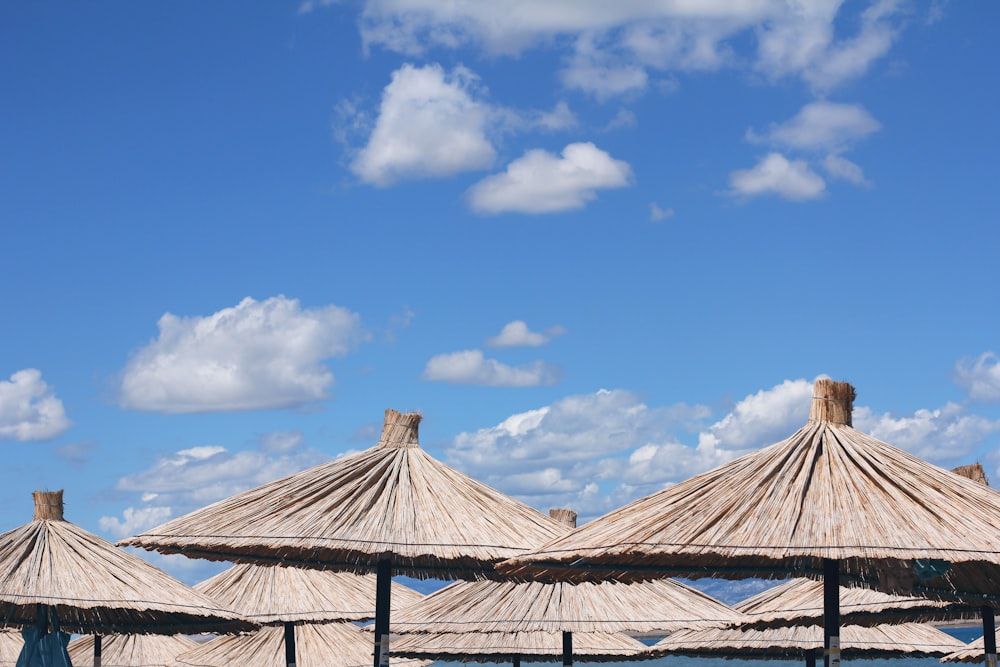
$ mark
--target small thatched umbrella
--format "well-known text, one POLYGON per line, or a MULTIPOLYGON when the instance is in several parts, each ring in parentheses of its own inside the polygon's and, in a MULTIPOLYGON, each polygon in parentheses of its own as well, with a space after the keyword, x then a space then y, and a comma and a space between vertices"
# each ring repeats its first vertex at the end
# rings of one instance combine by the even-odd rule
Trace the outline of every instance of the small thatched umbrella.
MULTIPOLYGON (((986 655, 985 644, 985 636, 977 639, 965 645, 960 649, 941 658, 942 663, 950 662, 971 663, 983 663, 986 655)), ((994 639, 995 643, 1000 637, 995 632, 994 639)))
POLYGON ((791 575, 824 577, 826 654, 830 665, 839 664, 839 584, 843 580, 902 594, 961 595, 981 603, 1000 603, 1000 493, 930 464, 852 428, 853 386, 824 379, 817 381, 809 422, 788 439, 638 500, 498 567, 508 575, 574 579, 644 579, 678 575, 695 578, 704 576, 785 578, 791 575))
MULTIPOLYGON (((529 632, 477 632, 408 634, 395 638, 391 652, 393 656, 439 660, 457 660, 465 662, 510 662, 516 667, 523 661, 527 662, 542 661, 546 662, 557 661, 563 654, 562 632, 533 631, 529 632)), ((590 633, 574 633, 573 656, 583 662, 600 662, 643 659, 651 657, 645 644, 624 633, 594 632, 590 633)))
MULTIPOLYGON (((368 632, 353 623, 331 623, 321 624, 312 623, 299 626, 298 639, 295 645, 294 664, 298 667, 367 667, 371 660, 371 639, 368 632)), ((273 667, 282 663, 285 656, 284 632, 280 626, 267 626, 251 634, 238 636, 227 636, 214 639, 177 657, 173 667, 229 667, 236 665, 243 667, 273 667)), ((391 660, 391 667, 422 667, 429 662, 399 658, 391 660)))
MULTIPOLYGON (((286 664, 294 665, 296 625, 311 623, 365 621, 375 618, 374 606, 376 579, 373 575, 360 575, 351 573, 292 567, 238 564, 198 584, 194 588, 247 618, 263 625, 281 625, 284 629, 286 664)), ((423 595, 401 584, 392 583, 392 609, 419 602, 423 595)))
POLYGON ((567 529, 555 520, 433 459, 418 446, 418 426, 422 416, 387 410, 381 438, 375 447, 235 495, 126 540, 122 544, 216 560, 294 565, 377 573, 374 666, 379 667, 381 653, 388 655, 390 582, 393 572, 420 578, 471 579, 494 575, 495 564, 564 533, 567 529))
MULTIPOLYGON (((254 624, 139 558, 63 519, 62 491, 50 492, 35 491, 35 512, 33 521, 0 535, 0 611, 3 624, 9 626, 33 626, 54 612, 63 631, 99 635, 103 634, 212 632, 244 632, 256 628, 254 624)), ((95 643, 95 656, 99 656, 100 641, 95 643)))
MULTIPOLYGON (((842 625, 879 625, 889 623, 924 623, 979 618, 980 610, 979 605, 969 605, 953 600, 939 600, 918 596, 904 596, 885 593, 874 589, 841 587, 839 605, 842 625)), ((822 624, 824 612, 824 586, 822 581, 801 578, 788 581, 761 592, 733 606, 745 617, 736 625, 743 629, 753 629, 822 624)))
MULTIPOLYGON (((680 655, 692 657, 717 657, 751 659, 804 658, 807 665, 815 665, 816 652, 822 652, 824 644, 823 626, 817 625, 756 629, 721 628, 702 630, 684 630, 674 633, 655 644, 649 649, 653 657, 680 655)), ((866 626, 849 625, 842 628, 841 656, 850 659, 941 657, 955 650, 955 645, 965 646, 959 640, 927 624, 913 623, 866 626)))
MULTIPOLYGON (((417 633, 495 633, 502 639, 503 633, 563 632, 563 665, 570 665, 579 652, 575 639, 576 633, 627 632, 638 633, 669 632, 682 628, 723 626, 742 620, 742 615, 726 605, 671 578, 631 584, 612 582, 555 583, 500 581, 456 582, 403 609, 394 616, 393 631, 400 634, 417 633)), ((577 514, 569 510, 555 509, 549 513, 574 526, 577 514)))
POLYGON ((103 638, 100 665, 95 664, 95 638, 89 635, 76 638, 69 643, 69 654, 74 667, 171 667, 178 655, 196 648, 199 643, 183 635, 132 635, 113 635, 103 638))

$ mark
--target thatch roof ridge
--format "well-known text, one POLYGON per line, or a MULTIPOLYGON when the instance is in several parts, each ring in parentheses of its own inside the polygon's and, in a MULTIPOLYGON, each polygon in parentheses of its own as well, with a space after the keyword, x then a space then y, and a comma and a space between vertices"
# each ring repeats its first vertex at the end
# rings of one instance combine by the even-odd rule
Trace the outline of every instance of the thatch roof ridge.
POLYGON ((6 622, 21 625, 35 624, 38 604, 55 605, 62 629, 86 634, 96 628, 101 632, 195 632, 207 630, 238 632, 253 629, 253 624, 138 557, 63 519, 37 519, 0 535, 0 601, 6 622))
POLYGON ((241 562, 270 562, 369 571, 387 557, 393 561, 394 572, 422 578, 475 578, 491 572, 495 563, 528 550, 567 531, 562 523, 432 458, 419 446, 391 447, 377 446, 280 479, 222 500, 118 543, 208 559, 241 562))
MULTIPOLYGON (((839 614, 843 625, 872 625, 903 621, 922 623, 966 618, 979 619, 981 611, 978 605, 965 605, 954 601, 936 600, 920 596, 905 596, 886 593, 874 589, 840 587, 839 614)), ((742 628, 761 628, 811 624, 823 621, 823 581, 799 578, 776 585, 732 606, 747 617, 738 625, 742 628)))
MULTIPOLYGON (((809 651, 822 651, 824 646, 823 626, 815 625, 762 629, 729 629, 683 630, 672 634, 650 647, 650 652, 655 656, 676 655, 699 656, 721 655, 726 657, 775 659, 781 656, 800 656, 809 651)), ((940 657, 954 651, 956 645, 964 646, 959 640, 927 624, 905 623, 870 626, 843 626, 840 630, 841 652, 844 658, 907 657, 940 657)))
MULTIPOLYGON (((198 642, 182 635, 102 635, 101 648, 101 667, 165 667, 172 665, 177 656, 198 646, 198 642)), ((68 650, 73 667, 94 667, 94 635, 84 635, 69 642, 68 650)))
MULTIPOLYGON (((395 656, 443 660, 460 660, 472 662, 510 662, 516 655, 522 662, 541 661, 558 661, 563 655, 562 632, 478 632, 415 634, 393 637, 390 643, 390 653, 395 656)), ((595 632, 573 632, 573 661, 586 662, 596 662, 640 659, 650 657, 647 645, 623 633, 595 632)))
MULTIPOLYGON (((354 573, 291 567, 247 564, 237 564, 195 585, 195 589, 218 601, 223 605, 258 623, 362 621, 375 618, 375 595, 376 583, 374 575, 360 575, 354 573)), ((418 602, 424 595, 399 583, 393 582, 391 600, 393 609, 418 602)))
MULTIPOLYGON (((962 648, 941 658, 940 662, 945 663, 981 663, 985 662, 985 636, 981 636, 976 639, 963 646, 962 648)), ((1000 632, 995 636, 1000 640, 1000 632)))
POLYGON ((918 584, 928 589, 980 591, 1000 597, 1000 576, 986 577, 979 565, 985 563, 1000 569, 1000 493, 933 465, 844 424, 814 419, 784 440, 635 501, 497 567, 507 576, 583 579, 615 577, 633 580, 665 575, 785 578, 790 571, 821 573, 823 559, 840 559, 843 575, 875 583, 886 566, 906 568, 915 560, 951 562, 946 582, 939 576, 918 584))
POLYGON ((609 582, 579 584, 499 581, 455 582, 398 611, 392 619, 391 630, 397 633, 426 632, 509 632, 530 631, 553 632, 667 632, 687 627, 708 627, 736 623, 743 616, 714 598, 672 579, 664 579, 634 584, 609 582))
MULTIPOLYGON (((295 625, 296 643, 296 667, 367 667, 373 663, 373 647, 371 635, 352 623, 331 623, 319 624, 305 623, 295 625)), ((234 664, 243 667, 270 667, 285 664, 284 629, 280 626, 266 626, 257 631, 246 635, 219 637, 178 656, 172 667, 229 667, 234 664)), ((390 665, 394 667, 422 667, 428 661, 415 661, 401 658, 391 660, 390 665)))

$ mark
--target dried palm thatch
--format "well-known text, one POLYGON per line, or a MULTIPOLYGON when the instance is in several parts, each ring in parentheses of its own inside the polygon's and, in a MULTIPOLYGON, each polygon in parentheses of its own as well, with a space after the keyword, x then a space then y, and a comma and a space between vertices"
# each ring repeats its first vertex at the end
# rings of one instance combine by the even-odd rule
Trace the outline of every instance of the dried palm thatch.
POLYGON ((983 467, 981 463, 977 462, 977 463, 960 466, 952 469, 954 473, 972 480, 983 485, 988 486, 988 480, 983 467))
POLYGON ((720 602, 675 580, 665 579, 632 584, 609 582, 580 584, 524 582, 456 582, 395 613, 391 631, 402 634, 420 632, 444 633, 483 632, 489 633, 538 632, 668 632, 683 628, 700 628, 728 625, 742 620, 742 615, 720 602))
POLYGON ((41 492, 35 491, 36 513, 33 521, 0 535, 0 621, 5 625, 34 625, 41 605, 56 609, 62 630, 81 634, 213 632, 245 632, 256 626, 146 562, 63 519, 62 492, 41 492))
MULTIPOLYGON (((182 635, 111 635, 102 638, 100 667, 168 667, 173 664, 177 656, 198 646, 198 642, 182 635)), ((95 662, 94 655, 95 640, 93 636, 82 636, 71 641, 68 648, 73 667, 94 667, 95 662)))
POLYGON ((14 667, 24 645, 24 641, 22 636, 19 631, 10 629, 2 629, 0 632, 0 666, 7 667, 7 666, 14 667))
MULTIPOLYGON (((821 625, 812 625, 758 630, 718 629, 679 631, 654 644, 650 649, 653 656, 680 655, 699 657, 756 658, 772 659, 780 657, 798 657, 824 650, 823 629, 821 625)), ((844 626, 841 635, 841 654, 842 658, 941 657, 955 650, 954 645, 965 646, 953 637, 927 624, 905 623, 870 626, 844 626)))
MULTIPOLYGON (((960 649, 941 658, 942 663, 950 662, 969 663, 983 663, 985 660, 985 636, 977 639, 965 645, 960 649)), ((1000 635, 995 635, 995 640, 1000 639, 1000 635)))
MULTIPOLYGON (((414 634, 394 638, 391 652, 393 656, 439 660, 457 660, 471 662, 509 662, 516 658, 522 661, 557 661, 563 656, 563 638, 561 632, 477 632, 414 634)), ((623 633, 598 632, 594 633, 573 633, 573 656, 576 661, 597 662, 642 659, 651 656, 646 645, 623 633)))
POLYGON ((983 600, 1000 601, 1000 494, 980 484, 927 463, 851 427, 854 390, 849 384, 820 379, 816 384, 809 423, 787 439, 634 502, 497 567, 509 576, 577 580, 614 578, 632 580, 678 575, 694 578, 703 576, 785 578, 790 575, 818 576, 833 563, 845 583, 851 580, 889 592, 940 595, 962 593, 983 600))
POLYGON ((239 562, 280 563, 351 570, 362 573, 375 569, 379 561, 391 560, 394 572, 418 578, 473 579, 491 573, 495 562, 522 553, 567 531, 566 526, 430 457, 418 444, 419 414, 387 410, 380 442, 365 451, 274 481, 200 509, 119 543, 194 557, 239 562))
MULTIPOLYGON (((917 596, 893 595, 870 589, 840 587, 839 612, 843 625, 875 625, 900 622, 921 623, 956 620, 980 620, 981 608, 954 601, 938 600, 917 596)), ((745 615, 745 619, 735 625, 742 629, 760 629, 822 623, 824 617, 823 582, 800 578, 773 587, 734 605, 735 609, 745 615)))
MULTIPOLYGON (((194 586, 196 590, 216 600, 222 605, 257 623, 264 624, 295 622, 362 621, 373 619, 375 615, 376 580, 374 576, 303 568, 238 564, 194 586)), ((392 608, 397 609, 420 601, 423 595, 401 584, 392 583, 392 608)))
MULTIPOLYGON (((296 667, 367 667, 373 663, 373 647, 369 633, 352 623, 339 623, 317 624, 307 623, 295 626, 297 635, 295 661, 296 667)), ((246 635, 221 637, 210 641, 177 657, 173 667, 230 667, 235 664, 244 667, 272 667, 285 664, 285 652, 282 627, 266 626, 256 632, 246 635)), ((429 662, 400 658, 389 662, 394 667, 422 667, 429 662)))

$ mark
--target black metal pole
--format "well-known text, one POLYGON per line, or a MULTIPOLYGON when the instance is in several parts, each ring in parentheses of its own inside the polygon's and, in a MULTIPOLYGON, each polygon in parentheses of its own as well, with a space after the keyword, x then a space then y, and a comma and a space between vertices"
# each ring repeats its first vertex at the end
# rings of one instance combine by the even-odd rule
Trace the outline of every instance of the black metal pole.
POLYGON ((295 667, 296 663, 296 648, 295 627, 293 622, 286 621, 284 624, 284 634, 285 658, 287 667, 295 667))
POLYGON ((835 559, 824 559, 824 667, 840 667, 840 642, 839 629, 840 625, 839 602, 839 561, 835 559))
POLYGON ((997 657, 996 634, 994 611, 993 607, 984 606, 981 608, 984 644, 985 663, 986 667, 997 667, 997 657))
POLYGON ((806 667, 816 667, 816 652, 812 649, 808 649, 805 654, 805 661, 806 667))
POLYGON ((571 667, 573 663, 573 652, 572 633, 570 632, 564 631, 562 635, 563 639, 563 667, 571 667))
POLYGON ((389 667, 389 632, 391 593, 392 565, 391 560, 380 560, 377 565, 376 602, 374 667, 389 667))
POLYGON ((521 664, 520 655, 515 655, 512 660, 512 667, 521 667, 521 664))
POLYGON ((94 641, 93 667, 101 667, 102 661, 102 636, 94 634, 94 641))

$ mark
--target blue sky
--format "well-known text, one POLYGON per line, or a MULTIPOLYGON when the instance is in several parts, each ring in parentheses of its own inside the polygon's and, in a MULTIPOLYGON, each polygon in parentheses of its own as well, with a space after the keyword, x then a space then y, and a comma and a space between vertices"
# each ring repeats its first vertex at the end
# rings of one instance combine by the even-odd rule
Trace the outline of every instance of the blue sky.
MULTIPOLYGON (((65 488, 68 520, 113 540, 241 490, 375 443, 385 408, 422 411, 421 443, 432 455, 541 509, 573 507, 586 519, 793 433, 807 418, 812 381, 822 374, 857 386, 855 426, 944 467, 982 460, 991 479, 1000 479, 1000 366, 998 362, 998 199, 1000 7, 994 3, 928 2, 561 0, 496 3, 413 0, 294 2, 3 3, 0 48, 0 312, 0 530, 31 520, 31 490, 65 488)), ((158 560, 189 582, 201 577, 196 563, 158 560)))

